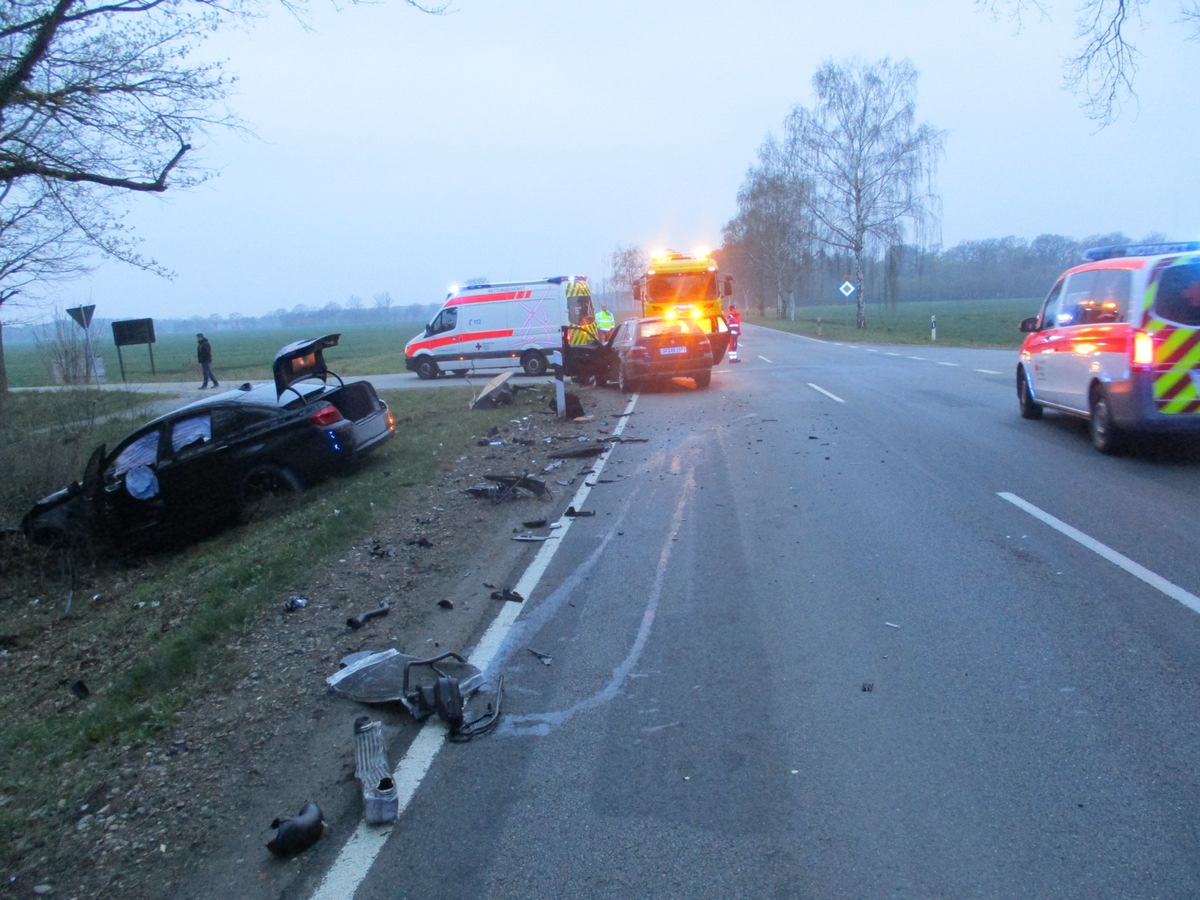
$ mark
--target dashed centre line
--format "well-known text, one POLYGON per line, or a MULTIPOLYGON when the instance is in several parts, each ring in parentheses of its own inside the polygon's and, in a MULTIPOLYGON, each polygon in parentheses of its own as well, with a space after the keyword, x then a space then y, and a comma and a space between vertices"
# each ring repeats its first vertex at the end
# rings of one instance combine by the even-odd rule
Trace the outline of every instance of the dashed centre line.
POLYGON ((813 383, 808 383, 808 386, 814 390, 839 403, 845 403, 843 399, 813 383))

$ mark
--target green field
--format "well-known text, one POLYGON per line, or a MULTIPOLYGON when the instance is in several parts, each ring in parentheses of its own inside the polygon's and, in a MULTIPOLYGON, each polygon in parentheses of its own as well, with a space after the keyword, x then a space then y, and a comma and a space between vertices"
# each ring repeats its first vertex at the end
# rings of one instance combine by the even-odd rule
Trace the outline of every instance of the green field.
MULTIPOLYGON (((949 346, 1016 347, 1020 344, 1019 321, 1038 312, 1038 300, 1010 299, 1005 300, 907 303, 891 308, 871 304, 867 311, 868 328, 856 329, 854 303, 848 302, 825 306, 799 308, 791 320, 747 315, 744 321, 837 341, 912 344, 930 343, 930 318, 937 317, 937 343, 949 346)), ((341 329, 341 344, 327 354, 327 363, 342 376, 370 376, 404 371, 403 348, 407 341, 423 329, 424 323, 414 322, 341 329)), ((278 349, 291 341, 318 336, 316 332, 293 329, 267 329, 255 331, 209 331, 214 353, 214 370, 220 380, 229 384, 270 378, 270 363, 278 349)), ((149 348, 144 345, 121 348, 128 382, 200 382, 193 334, 162 335, 154 346, 154 372, 151 368, 149 348)), ((36 344, 18 344, 4 348, 10 386, 31 387, 51 384, 44 349, 36 344)), ((97 338, 95 345, 104 362, 107 384, 120 384, 122 371, 110 337, 97 338)))
MULTIPOLYGON (((280 348, 293 341, 321 336, 325 332, 294 329, 265 329, 253 331, 214 331, 206 333, 213 347, 213 369, 219 380, 231 385, 248 380, 260 381, 271 378, 271 362, 280 348)), ((404 345, 425 326, 416 322, 357 328, 330 329, 342 335, 340 345, 326 355, 326 362, 343 377, 404 372, 404 345)), ((153 369, 148 345, 121 347, 126 382, 201 382, 200 370, 196 358, 195 334, 161 334, 153 346, 153 369)), ((52 384, 45 360, 46 350, 35 342, 5 346, 5 362, 11 387, 34 387, 52 384)), ((95 339, 94 348, 104 361, 105 381, 110 384, 121 384, 121 364, 110 334, 95 339)))
POLYGON ((909 344, 928 344, 932 342, 931 319, 936 317, 936 343, 949 346, 1018 347, 1023 336, 1019 329, 1020 320, 1037 313, 1040 302, 1028 298, 981 301, 913 302, 890 308, 870 304, 867 309, 867 329, 855 328, 855 308, 852 302, 796 309, 793 320, 781 320, 771 315, 765 317, 745 316, 744 321, 834 341, 909 344))

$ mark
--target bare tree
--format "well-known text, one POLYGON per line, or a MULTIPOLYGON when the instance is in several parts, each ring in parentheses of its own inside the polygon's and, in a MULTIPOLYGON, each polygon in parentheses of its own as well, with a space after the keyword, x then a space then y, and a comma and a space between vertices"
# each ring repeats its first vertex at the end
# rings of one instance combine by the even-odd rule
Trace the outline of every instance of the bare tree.
MULTIPOLYGON (((1079 0, 1074 6, 1080 51, 1066 59, 1064 76, 1067 86, 1082 95, 1084 108, 1089 117, 1103 124, 1111 123, 1118 116, 1123 99, 1137 97, 1134 88, 1140 55, 1136 45, 1137 38, 1144 26, 1142 12, 1149 0, 1079 0)), ((1049 14, 1054 4, 1048 0, 976 0, 977 5, 1010 18, 1022 27, 1026 16, 1031 12, 1043 17, 1049 14)), ((1200 34, 1200 5, 1192 0, 1177 0, 1178 20, 1190 26, 1191 39, 1200 34)))
POLYGON ((737 195, 738 213, 724 228, 724 247, 731 264, 736 261, 739 282, 758 286, 758 312, 764 312, 764 294, 769 294, 781 318, 789 314, 796 283, 811 259, 815 241, 815 224, 810 212, 810 182, 783 152, 774 138, 770 136, 759 149, 757 163, 750 168, 737 195))
POLYGON ((638 248, 618 245, 609 257, 610 269, 609 286, 620 298, 619 305, 623 308, 629 307, 632 303, 634 284, 645 271, 647 261, 644 253, 638 248))
POLYGON ((909 227, 919 241, 925 237, 926 229, 936 224, 938 202, 932 183, 945 134, 926 124, 917 125, 915 119, 917 71, 907 59, 894 64, 886 58, 870 66, 860 62, 823 64, 812 80, 817 100, 812 110, 797 105, 786 119, 784 151, 794 167, 812 181, 810 208, 817 227, 817 237, 825 246, 847 252, 854 258, 858 327, 865 327, 866 290, 863 282, 864 260, 868 253, 903 243, 909 227))
MULTIPOLYGON (((213 127, 241 127, 236 118, 222 107, 231 83, 221 63, 196 62, 194 53, 204 38, 222 26, 247 19, 261 12, 261 0, 0 0, 0 249, 0 311, 17 296, 31 297, 36 287, 86 271, 88 259, 98 254, 166 275, 157 264, 138 255, 136 241, 123 226, 118 199, 196 184, 208 174, 191 156, 194 142, 213 127)), ((288 9, 302 12, 308 0, 279 0, 288 9)), ((414 0, 404 0, 407 4, 433 13, 414 0)))

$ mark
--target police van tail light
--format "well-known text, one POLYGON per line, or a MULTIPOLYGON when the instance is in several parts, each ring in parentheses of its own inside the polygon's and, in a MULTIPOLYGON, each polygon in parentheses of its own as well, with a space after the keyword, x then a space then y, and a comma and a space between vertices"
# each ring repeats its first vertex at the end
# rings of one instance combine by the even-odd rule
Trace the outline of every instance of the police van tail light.
POLYGON ((1154 340, 1152 334, 1144 331, 1136 331, 1133 336, 1132 363, 1137 366, 1152 367, 1154 360, 1154 340))

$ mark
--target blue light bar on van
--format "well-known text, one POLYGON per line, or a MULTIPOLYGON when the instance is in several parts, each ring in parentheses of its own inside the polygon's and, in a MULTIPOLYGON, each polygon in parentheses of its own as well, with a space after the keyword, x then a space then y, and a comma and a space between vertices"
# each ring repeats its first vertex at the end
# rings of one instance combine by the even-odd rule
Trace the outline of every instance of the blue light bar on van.
POLYGON ((1200 251, 1200 241, 1186 242, 1136 243, 1131 244, 1092 248, 1085 251, 1083 255, 1086 260, 1095 261, 1121 257, 1130 257, 1158 255, 1196 251, 1200 251))

